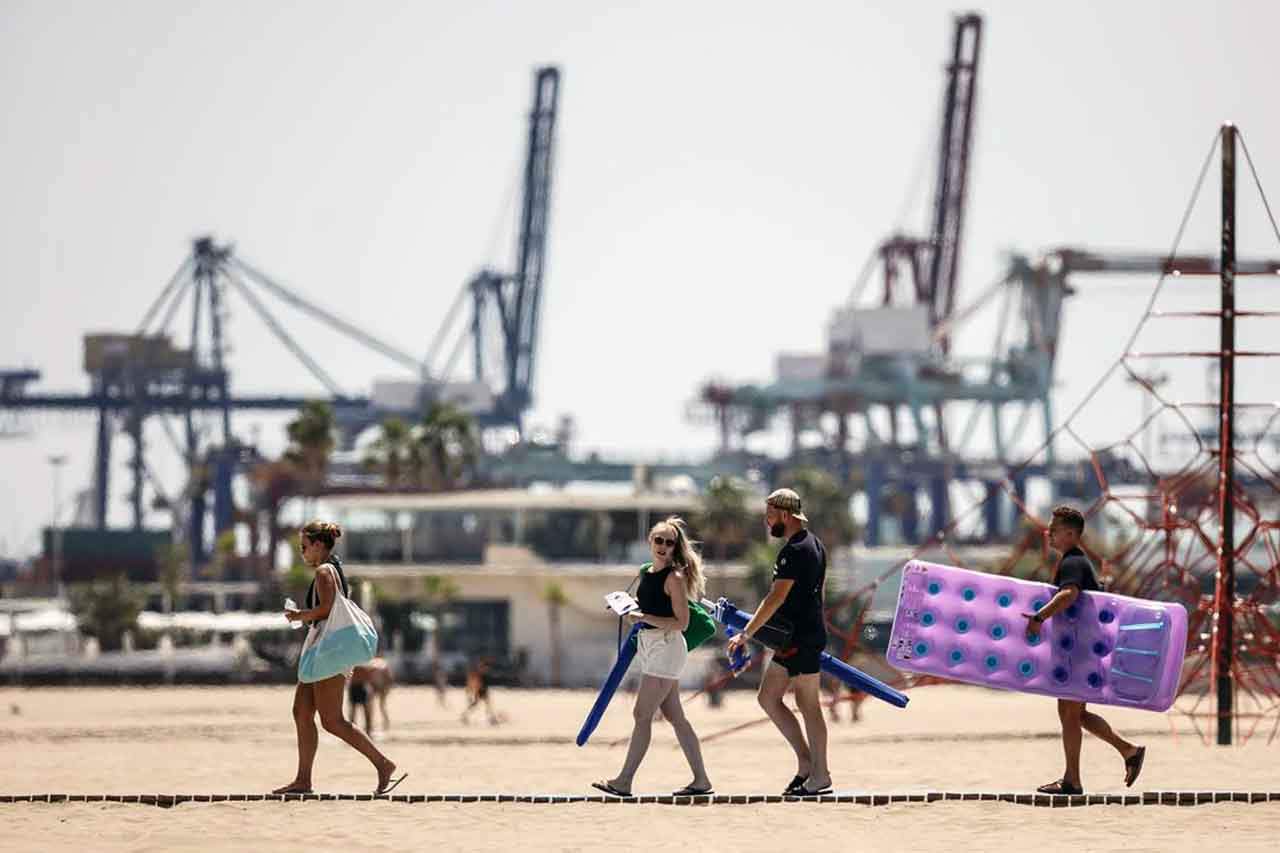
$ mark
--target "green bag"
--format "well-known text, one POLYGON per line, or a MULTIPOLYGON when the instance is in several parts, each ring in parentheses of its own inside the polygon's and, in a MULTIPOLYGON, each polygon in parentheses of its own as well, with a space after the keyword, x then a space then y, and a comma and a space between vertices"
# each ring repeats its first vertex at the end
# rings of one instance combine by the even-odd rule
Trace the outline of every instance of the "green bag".
MULTIPOLYGON (((703 608, 701 604, 692 600, 688 600, 689 616, 689 623, 683 634, 687 650, 691 651, 714 637, 718 629, 717 624, 708 612, 703 608)), ((654 565, 650 562, 642 565, 639 573, 641 577, 654 565)))

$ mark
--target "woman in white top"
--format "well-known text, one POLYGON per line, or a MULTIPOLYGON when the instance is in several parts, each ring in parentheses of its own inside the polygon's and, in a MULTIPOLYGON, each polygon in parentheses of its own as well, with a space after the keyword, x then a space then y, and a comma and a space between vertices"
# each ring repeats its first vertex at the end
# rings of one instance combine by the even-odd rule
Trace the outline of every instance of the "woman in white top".
POLYGON ((629 621, 643 624, 638 636, 637 658, 642 676, 633 711, 634 726, 622 771, 612 779, 592 783, 594 787, 614 796, 630 796, 634 776, 649 747, 654 714, 659 708, 670 723, 693 774, 693 782, 673 794, 678 795, 705 795, 713 792, 703 761, 697 736, 685 715, 680 700, 679 679, 687 658, 686 643, 682 633, 689 625, 689 599, 697 600, 705 590, 700 557, 692 548, 684 521, 673 515, 654 526, 649 534, 652 562, 642 575, 636 598, 640 609, 627 615, 629 621))
MULTIPOLYGON (((343 700, 347 675, 339 674, 319 682, 298 684, 294 695, 293 714, 297 733, 298 757, 297 773, 293 782, 272 791, 279 794, 312 792, 311 774, 318 745, 318 732, 315 720, 317 712, 325 730, 338 737, 364 755, 375 767, 378 777, 375 795, 386 794, 405 779, 406 773, 394 779, 396 765, 378 750, 369 738, 344 717, 343 700)), ((285 617, 291 621, 300 620, 309 625, 312 632, 318 630, 328 616, 337 596, 348 592, 339 562, 330 554, 342 530, 332 522, 312 521, 300 530, 300 547, 303 560, 316 573, 302 610, 285 610, 285 617)))

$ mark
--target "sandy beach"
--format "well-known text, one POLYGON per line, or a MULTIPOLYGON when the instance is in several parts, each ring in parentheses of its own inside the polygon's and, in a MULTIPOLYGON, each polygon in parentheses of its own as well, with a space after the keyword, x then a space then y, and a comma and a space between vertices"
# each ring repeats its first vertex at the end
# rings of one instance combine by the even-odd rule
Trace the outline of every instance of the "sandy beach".
MULTIPOLYGON (((866 805, 790 803, 682 807, 655 805, 342 802, 187 803, 171 808, 112 803, 0 803, 4 828, 0 850, 292 850, 318 844, 355 850, 680 849, 700 839, 717 848, 733 837, 747 846, 802 842, 861 850, 985 850, 1017 840, 1033 849, 1157 851, 1191 849, 1274 850, 1280 835, 1280 803, 1050 809, 996 802, 866 805)), ((162 688, 0 689, 0 794, 188 794, 263 793, 293 778, 295 747, 288 688, 162 688)), ((490 727, 479 713, 461 724, 462 691, 450 690, 446 708, 428 688, 400 687, 391 694, 392 728, 378 737, 383 750, 411 774, 397 794, 593 794, 588 782, 617 772, 630 726, 630 695, 620 694, 588 747, 577 748, 572 740, 593 696, 585 691, 493 691, 505 723, 490 727)), ((1028 791, 1058 776, 1062 763, 1052 699, 943 685, 917 689, 906 711, 868 700, 860 723, 830 723, 832 768, 837 792, 1028 791)), ((1124 789, 1121 761, 1109 747, 1086 736, 1083 761, 1085 789, 1091 793, 1181 790, 1280 791, 1279 742, 1267 746, 1272 720, 1243 745, 1220 747, 1205 745, 1186 716, 1098 708, 1119 731, 1150 749, 1143 777, 1133 789, 1124 789)), ((794 771, 788 748, 762 716, 750 692, 730 692, 718 710, 700 698, 689 704, 718 794, 776 794, 794 771)), ((314 777, 317 792, 368 793, 375 785, 372 770, 358 754, 323 732, 314 777)), ((671 731, 658 723, 652 749, 636 780, 635 793, 667 794, 689 781, 671 731)))

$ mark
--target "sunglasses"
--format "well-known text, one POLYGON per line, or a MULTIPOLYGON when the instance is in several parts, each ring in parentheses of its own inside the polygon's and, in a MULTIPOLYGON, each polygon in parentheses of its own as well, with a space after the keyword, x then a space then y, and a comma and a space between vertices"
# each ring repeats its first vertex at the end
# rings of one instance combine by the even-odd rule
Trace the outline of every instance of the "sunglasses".
POLYGON ((657 545, 663 545, 667 547, 675 547, 677 543, 677 539, 670 539, 658 536, 654 536, 652 540, 653 543, 657 545))

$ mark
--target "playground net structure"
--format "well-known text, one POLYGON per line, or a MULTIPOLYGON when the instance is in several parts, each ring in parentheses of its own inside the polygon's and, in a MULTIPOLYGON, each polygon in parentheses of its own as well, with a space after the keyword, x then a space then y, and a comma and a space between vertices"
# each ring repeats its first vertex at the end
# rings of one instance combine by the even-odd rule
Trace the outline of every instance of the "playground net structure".
MULTIPOLYGON (((1000 490, 960 500, 950 524, 910 555, 973 569, 1049 582, 1054 568, 1046 537, 1051 504, 1066 501, 1083 509, 1088 525, 1084 544, 1108 592, 1182 603, 1189 613, 1188 649, 1177 702, 1169 714, 1171 729, 1179 716, 1188 720, 1202 739, 1228 743, 1264 734, 1270 744, 1280 730, 1280 432, 1280 386, 1273 376, 1280 347, 1271 331, 1280 315, 1280 262, 1235 262, 1236 243, 1247 235, 1272 258, 1280 254, 1280 230, 1242 135, 1229 124, 1216 134, 1179 225, 1167 262, 1118 357, 1038 449, 1007 473, 1000 490), (987 504, 995 499, 1012 508, 1021 520, 1006 558, 977 565, 963 546, 989 515, 987 504), (1082 482, 1070 499, 1035 502, 1016 483, 1023 470, 1053 459, 1078 459, 1082 482), (1192 224, 1204 236, 1220 238, 1212 271, 1176 262, 1192 224), (1215 162, 1222 162, 1221 208, 1201 196, 1215 162), (1244 197, 1256 202, 1259 215, 1235 215, 1237 163, 1244 197), (1136 389, 1141 396, 1141 416, 1126 419, 1136 389)), ((831 652, 856 665, 884 660, 866 628, 872 600, 886 583, 896 587, 904 561, 863 586, 827 599, 831 652)), ((885 680, 902 690, 937 683, 937 679, 887 670, 885 680)))

